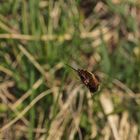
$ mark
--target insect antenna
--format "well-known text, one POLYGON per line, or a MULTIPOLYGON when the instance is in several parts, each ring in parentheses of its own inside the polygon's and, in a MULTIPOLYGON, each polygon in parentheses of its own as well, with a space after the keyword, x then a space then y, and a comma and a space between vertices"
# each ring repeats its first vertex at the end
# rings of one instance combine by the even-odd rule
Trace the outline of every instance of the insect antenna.
POLYGON ((72 69, 77 72, 77 69, 76 69, 70 65, 69 64, 65 64, 72 69))

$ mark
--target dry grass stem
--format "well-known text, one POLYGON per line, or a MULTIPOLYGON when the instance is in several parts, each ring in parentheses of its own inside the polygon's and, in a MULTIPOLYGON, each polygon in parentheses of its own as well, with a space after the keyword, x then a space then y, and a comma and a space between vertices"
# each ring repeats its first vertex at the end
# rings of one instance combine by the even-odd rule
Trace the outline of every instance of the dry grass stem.
POLYGON ((16 117, 8 123, 3 126, 0 130, 0 134, 1 133, 10 127, 16 122, 24 116, 37 102, 42 98, 49 94, 50 94, 50 90, 46 91, 45 91, 41 93, 27 106, 24 110, 20 112, 20 115, 19 113, 17 117, 16 117))

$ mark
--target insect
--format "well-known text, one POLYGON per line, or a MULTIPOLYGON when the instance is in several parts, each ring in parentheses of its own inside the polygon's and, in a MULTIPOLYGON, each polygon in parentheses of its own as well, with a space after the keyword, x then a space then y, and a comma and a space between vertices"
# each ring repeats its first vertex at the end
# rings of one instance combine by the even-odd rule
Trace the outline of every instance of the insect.
POLYGON ((97 79, 97 75, 96 77, 93 73, 87 71, 87 70, 80 69, 76 69, 71 66, 67 64, 67 66, 68 66, 74 70, 75 71, 76 71, 82 82, 90 91, 90 92, 94 92, 93 93, 97 91, 98 91, 100 83, 98 77, 97 79))

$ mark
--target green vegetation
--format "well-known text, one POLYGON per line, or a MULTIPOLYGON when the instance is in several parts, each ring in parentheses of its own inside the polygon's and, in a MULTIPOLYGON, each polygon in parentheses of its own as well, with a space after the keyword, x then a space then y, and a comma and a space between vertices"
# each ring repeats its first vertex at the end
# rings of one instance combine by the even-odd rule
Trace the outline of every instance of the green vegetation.
POLYGON ((108 0, 104 1, 80 0, 28 0, 9 0, 0 2, 0 138, 6 138, 9 140, 19 140, 23 139, 32 140, 96 140, 104 139, 107 140, 111 139, 120 140, 135 140, 140 139, 140 2, 135 0, 108 0), (97 74, 100 78, 101 84, 100 90, 96 93, 90 93, 88 89, 83 85, 74 71, 65 65, 67 64, 71 65, 77 68, 82 68, 97 74))

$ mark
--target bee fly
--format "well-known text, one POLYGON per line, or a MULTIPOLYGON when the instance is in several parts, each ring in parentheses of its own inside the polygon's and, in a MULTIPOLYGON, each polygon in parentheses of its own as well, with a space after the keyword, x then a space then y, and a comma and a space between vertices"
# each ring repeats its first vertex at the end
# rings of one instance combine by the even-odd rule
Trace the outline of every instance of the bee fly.
POLYGON ((82 82, 90 91, 90 92, 94 93, 94 92, 98 91, 100 83, 99 84, 99 79, 96 77, 98 76, 96 76, 92 73, 87 71, 87 70, 80 69, 76 69, 71 66, 67 64, 67 66, 68 66, 74 70, 75 71, 76 71, 82 82))

